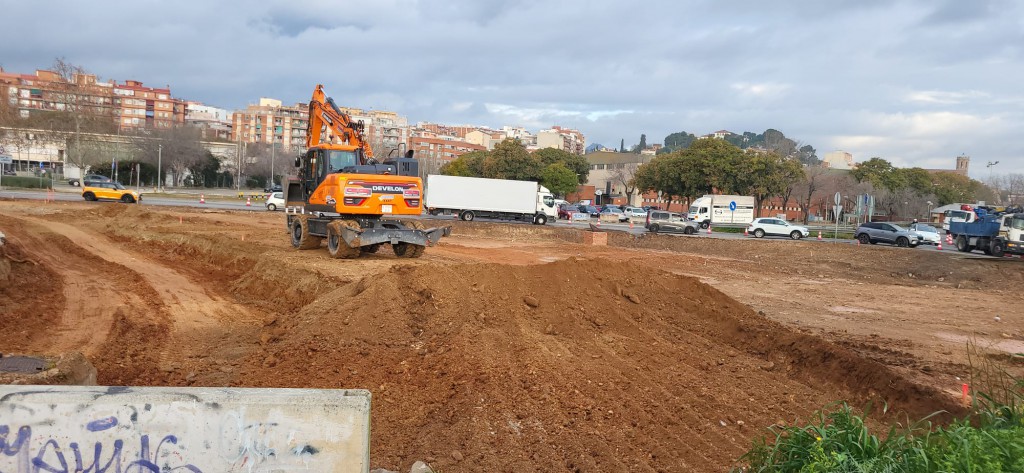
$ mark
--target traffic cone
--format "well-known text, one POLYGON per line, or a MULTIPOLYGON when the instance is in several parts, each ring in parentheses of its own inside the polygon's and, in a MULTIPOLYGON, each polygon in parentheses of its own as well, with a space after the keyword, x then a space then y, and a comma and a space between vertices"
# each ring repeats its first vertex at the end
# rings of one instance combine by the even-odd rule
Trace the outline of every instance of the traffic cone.
POLYGON ((251 198, 249 197, 247 197, 246 201, 246 205, 247 207, 251 207, 251 198))
POLYGON ((822 241, 823 239, 822 234, 823 233, 819 230, 817 238, 818 241, 822 241))
POLYGON ((712 234, 712 231, 710 223, 708 224, 707 233, 708 235, 712 234))
POLYGON ((748 236, 748 232, 746 228, 744 228, 744 233, 743 231, 744 236, 748 236))
POLYGON ((597 221, 596 226, 599 227, 601 226, 601 222, 600 215, 597 219, 597 221))
POLYGON ((200 199, 199 203, 201 204, 205 204, 205 195, 203 194, 202 193, 200 199))
POLYGON ((632 229, 634 228, 634 225, 632 219, 630 219, 629 222, 629 228, 632 229))
POLYGON ((937 250, 941 251, 943 249, 941 241, 940 240, 937 244, 937 250))

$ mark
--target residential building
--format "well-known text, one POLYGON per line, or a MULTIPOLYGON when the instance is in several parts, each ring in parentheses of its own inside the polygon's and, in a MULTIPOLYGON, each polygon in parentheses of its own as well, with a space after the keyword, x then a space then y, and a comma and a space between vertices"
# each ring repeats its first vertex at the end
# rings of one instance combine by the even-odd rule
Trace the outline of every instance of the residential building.
POLYGON ((536 147, 538 137, 527 130, 523 127, 515 126, 503 126, 501 130, 500 130, 504 136, 503 140, 507 138, 518 139, 526 148, 536 147))
POLYGON ((187 104, 187 110, 185 120, 186 124, 199 128, 201 131, 203 139, 231 140, 232 116, 232 112, 228 110, 205 105, 200 102, 189 101, 187 104))
POLYGON ((852 170, 856 165, 851 154, 845 151, 837 150, 825 154, 822 160, 824 166, 832 169, 843 170, 852 170))
POLYGON ((407 117, 402 116, 395 112, 387 111, 367 110, 345 107, 338 107, 344 112, 350 115, 353 121, 363 123, 365 138, 371 145, 375 153, 385 155, 391 151, 399 148, 400 144, 408 142, 410 130, 407 117))
POLYGON ((248 106, 245 110, 236 111, 233 115, 232 121, 231 140, 236 142, 272 144, 284 150, 303 149, 305 145, 306 130, 308 126, 308 103, 298 103, 292 106, 284 106, 280 100, 262 97, 257 104, 248 106))
POLYGON ((496 145, 505 139, 505 134, 500 131, 492 130, 485 128, 480 128, 466 134, 465 139, 466 142, 482 146, 488 150, 493 150, 496 145))
POLYGON ((553 148, 563 150, 573 154, 583 155, 586 147, 584 135, 577 130, 564 128, 559 126, 553 126, 551 129, 538 131, 536 144, 538 148, 553 148))
POLYGON ((184 101, 172 97, 169 86, 164 88, 145 87, 142 82, 129 80, 119 84, 115 81, 101 82, 93 74, 75 74, 67 81, 54 71, 37 70, 34 75, 8 73, 0 69, 0 96, 5 97, 9 105, 16 108, 20 117, 28 119, 33 112, 64 111, 77 108, 90 115, 102 117, 107 116, 118 124, 120 129, 165 129, 184 123, 187 107, 184 101))

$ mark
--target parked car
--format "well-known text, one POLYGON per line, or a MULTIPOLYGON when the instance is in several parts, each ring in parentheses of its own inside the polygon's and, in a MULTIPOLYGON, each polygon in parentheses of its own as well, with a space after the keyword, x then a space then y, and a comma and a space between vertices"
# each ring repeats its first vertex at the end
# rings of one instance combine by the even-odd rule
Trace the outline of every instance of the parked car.
POLYGON ((619 222, 625 221, 623 219, 624 215, 620 209, 614 206, 604 208, 600 213, 600 216, 607 218, 613 218, 619 222))
POLYGON ((599 208, 602 212, 607 209, 613 209, 618 211, 621 213, 622 209, 619 205, 613 204, 604 204, 599 208))
POLYGON ((283 196, 283 192, 272 192, 267 198, 265 204, 266 208, 271 211, 275 211, 279 208, 284 208, 286 204, 283 196))
POLYGON ((282 186, 280 184, 276 184, 271 186, 264 189, 264 193, 270 194, 273 193, 278 192, 282 192, 283 190, 282 186))
POLYGON ((68 184, 76 187, 84 185, 85 187, 91 186, 97 183, 107 183, 114 182, 108 177, 96 174, 88 174, 82 179, 74 178, 68 179, 68 184))
POLYGON ((684 215, 672 212, 656 210, 651 210, 647 215, 645 226, 649 232, 655 233, 664 232, 680 232, 686 234, 695 234, 699 229, 699 223, 687 220, 684 215))
POLYGON ((941 237, 937 228, 933 226, 923 223, 914 223, 910 225, 909 229, 921 237, 922 237, 922 244, 938 245, 941 241, 941 237))
POLYGON ((578 210, 582 213, 586 213, 590 215, 590 217, 596 218, 600 216, 600 212, 595 206, 591 205, 580 205, 578 210))
POLYGON ((638 207, 625 207, 623 211, 624 214, 630 217, 639 218, 646 218, 648 212, 642 208, 638 207))
POLYGON ((893 244, 900 247, 915 247, 923 241, 922 237, 908 229, 899 226, 895 224, 882 222, 869 222, 860 225, 855 232, 855 238, 863 244, 875 244, 879 242, 893 244))
POLYGON ((810 231, 806 227, 792 224, 781 219, 773 218, 756 218, 748 225, 747 232, 758 238, 762 238, 767 235, 778 236, 787 236, 792 239, 797 240, 809 236, 810 231))
POLYGON ((580 213, 579 206, 570 204, 563 204, 558 207, 557 219, 569 219, 573 213, 580 213))
POLYGON ((142 194, 137 191, 128 189, 119 183, 115 182, 95 182, 90 185, 86 185, 82 190, 82 196, 86 201, 109 200, 119 200, 126 203, 139 203, 142 199, 142 194))

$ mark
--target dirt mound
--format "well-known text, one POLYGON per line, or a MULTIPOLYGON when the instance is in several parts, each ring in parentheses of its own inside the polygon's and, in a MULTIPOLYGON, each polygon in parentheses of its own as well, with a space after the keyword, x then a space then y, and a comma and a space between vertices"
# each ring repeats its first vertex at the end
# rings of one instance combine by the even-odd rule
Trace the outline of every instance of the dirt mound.
POLYGON ((399 266, 327 293, 292 316, 271 318, 260 337, 264 349, 253 355, 238 382, 243 385, 368 388, 373 392, 373 464, 403 470, 417 458, 460 471, 724 471, 764 427, 780 421, 790 422, 842 397, 859 403, 874 400, 916 414, 955 407, 942 396, 906 382, 886 368, 819 339, 784 328, 695 279, 652 270, 640 264, 572 259, 540 266, 468 265, 436 266, 399 266))
POLYGON ((64 301, 61 278, 56 272, 41 264, 26 250, 25 239, 28 235, 24 231, 21 223, 16 220, 0 217, 0 225, 6 232, 3 246, 0 246, 0 351, 8 352, 24 350, 32 339, 45 335, 48 329, 58 321, 64 301))

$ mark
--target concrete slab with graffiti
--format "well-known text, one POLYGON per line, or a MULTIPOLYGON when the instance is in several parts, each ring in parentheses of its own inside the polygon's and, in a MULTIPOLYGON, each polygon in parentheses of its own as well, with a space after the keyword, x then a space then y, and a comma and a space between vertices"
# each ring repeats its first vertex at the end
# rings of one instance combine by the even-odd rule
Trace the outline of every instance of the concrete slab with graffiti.
POLYGON ((77 386, 0 386, 0 472, 163 472, 368 472, 369 466, 370 392, 359 390, 81 387, 77 386))

